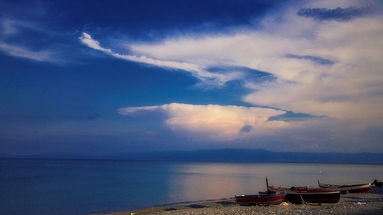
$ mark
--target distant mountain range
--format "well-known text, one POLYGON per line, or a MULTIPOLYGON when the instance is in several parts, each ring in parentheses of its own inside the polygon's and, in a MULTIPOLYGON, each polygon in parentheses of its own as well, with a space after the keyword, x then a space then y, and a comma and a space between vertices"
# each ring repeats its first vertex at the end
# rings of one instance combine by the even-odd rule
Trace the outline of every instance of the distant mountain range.
POLYGON ((90 154, 57 154, 35 155, 13 156, 0 156, 0 157, 7 158, 13 157, 18 158, 58 159, 94 159, 117 160, 148 161, 179 161, 202 162, 272 162, 295 163, 339 163, 362 164, 383 164, 383 153, 335 153, 331 152, 327 153, 305 152, 275 152, 258 149, 217 149, 213 150, 176 151, 154 152, 141 152, 112 154, 90 154))

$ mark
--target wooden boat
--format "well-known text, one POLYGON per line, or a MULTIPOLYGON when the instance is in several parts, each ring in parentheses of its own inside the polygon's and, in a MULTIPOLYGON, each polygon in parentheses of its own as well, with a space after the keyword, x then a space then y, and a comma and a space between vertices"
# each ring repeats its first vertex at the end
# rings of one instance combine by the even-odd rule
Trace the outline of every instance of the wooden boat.
POLYGON ((297 204, 310 203, 335 203, 339 202, 340 196, 340 191, 324 188, 319 188, 297 187, 293 187, 289 188, 277 186, 269 186, 267 180, 267 185, 269 193, 270 192, 280 192, 285 191, 286 193, 286 201, 297 204))
POLYGON ((325 184, 321 184, 319 180, 318 181, 318 186, 321 188, 325 188, 334 189, 339 191, 342 193, 365 193, 370 191, 371 185, 370 183, 366 184, 362 184, 346 185, 325 184))
POLYGON ((239 195, 235 196, 235 201, 241 205, 261 204, 266 205, 274 205, 282 203, 285 199, 286 193, 284 192, 259 192, 259 194, 257 195, 239 195))

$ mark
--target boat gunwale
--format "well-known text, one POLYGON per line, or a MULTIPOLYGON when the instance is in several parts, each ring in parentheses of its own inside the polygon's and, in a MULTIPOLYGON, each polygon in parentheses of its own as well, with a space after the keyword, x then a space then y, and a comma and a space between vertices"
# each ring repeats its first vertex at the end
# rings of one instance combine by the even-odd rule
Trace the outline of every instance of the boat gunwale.
POLYGON ((235 195, 235 198, 240 197, 245 197, 252 198, 250 197, 257 198, 270 198, 275 197, 286 196, 287 194, 287 193, 283 191, 284 192, 277 193, 273 192, 275 193, 267 193, 251 194, 247 194, 235 195))
POLYGON ((324 188, 332 187, 337 188, 345 188, 360 187, 369 187, 371 186, 370 182, 369 184, 363 184, 347 185, 343 185, 327 184, 319 184, 319 187, 324 188))
POLYGON ((345 185, 327 184, 321 184, 319 180, 318 181, 318 185, 320 188, 329 189, 334 189, 343 192, 347 191, 348 192, 357 192, 359 191, 364 192, 368 192, 371 188, 372 184, 371 183, 363 184, 355 184, 345 185))
POLYGON ((292 190, 292 188, 278 187, 273 186, 269 186, 268 189, 273 192, 280 191, 285 191, 287 195, 288 194, 300 194, 309 195, 332 194, 336 194, 341 192, 338 190, 329 189, 329 190, 324 190, 322 189, 327 189, 329 188, 323 188, 317 189, 319 188, 312 188, 310 191, 310 188, 305 188, 308 190, 292 190))

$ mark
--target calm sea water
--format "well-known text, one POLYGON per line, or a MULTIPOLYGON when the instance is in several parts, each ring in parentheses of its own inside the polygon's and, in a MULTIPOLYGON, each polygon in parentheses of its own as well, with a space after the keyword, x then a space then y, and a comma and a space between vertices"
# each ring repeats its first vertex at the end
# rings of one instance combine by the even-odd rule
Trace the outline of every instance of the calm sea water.
POLYGON ((43 160, 21 159, 1 159, 0 164, 0 214, 9 215, 70 215, 117 211, 146 207, 163 203, 232 197, 236 194, 254 193, 265 189, 265 177, 269 177, 270 183, 289 186, 298 185, 305 185, 316 186, 318 178, 325 183, 366 183, 371 182, 375 179, 383 180, 383 165, 296 164, 264 163, 247 164, 239 163, 198 163, 176 162, 143 162, 121 161, 73 160, 43 160))

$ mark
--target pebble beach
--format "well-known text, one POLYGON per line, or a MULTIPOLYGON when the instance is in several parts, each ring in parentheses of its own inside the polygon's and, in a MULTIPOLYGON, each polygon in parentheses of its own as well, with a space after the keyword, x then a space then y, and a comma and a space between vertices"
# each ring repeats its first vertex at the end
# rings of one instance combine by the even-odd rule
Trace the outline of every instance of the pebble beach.
POLYGON ((227 198, 223 199, 189 202, 161 205, 157 207, 137 210, 104 214, 102 215, 184 215, 229 215, 233 214, 244 215, 274 215, 278 214, 285 215, 307 215, 311 214, 320 215, 334 214, 339 215, 360 215, 364 214, 369 215, 379 215, 383 214, 383 195, 382 188, 374 188, 368 193, 364 193, 346 194, 341 196, 339 203, 333 204, 304 204, 298 205, 285 202, 281 204, 277 205, 263 206, 265 205, 243 206, 236 204, 234 198, 227 198))

